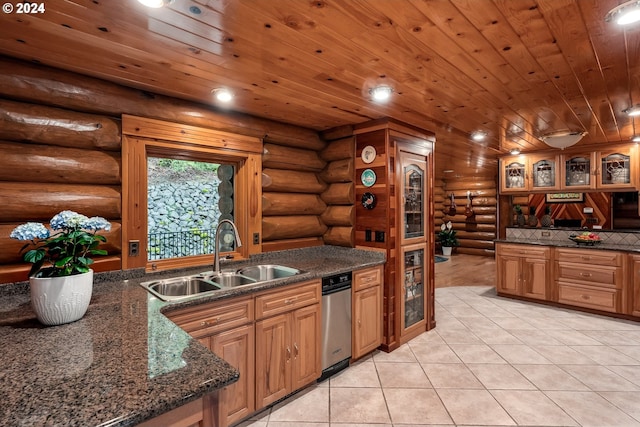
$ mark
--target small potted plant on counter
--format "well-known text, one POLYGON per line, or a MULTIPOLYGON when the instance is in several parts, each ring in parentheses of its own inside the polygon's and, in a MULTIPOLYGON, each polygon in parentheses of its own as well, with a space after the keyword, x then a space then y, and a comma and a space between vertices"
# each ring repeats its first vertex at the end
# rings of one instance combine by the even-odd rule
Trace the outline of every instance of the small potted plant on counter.
POLYGON ((442 247, 443 255, 450 256, 454 246, 458 246, 458 240, 456 236, 456 230, 453 229, 451 221, 449 221, 445 224, 444 222, 441 226, 441 231, 437 234, 442 247))
POLYGON ((526 223, 524 214, 523 213, 521 206, 519 204, 514 206, 514 208, 516 215, 516 223, 519 227, 523 227, 526 223))
POLYGON ((46 325, 58 325, 75 321, 83 317, 88 307, 91 298, 93 281, 93 270, 89 267, 93 262, 89 255, 106 255, 108 251, 97 248, 100 243, 107 241, 104 236, 96 234, 99 230, 111 231, 111 224, 102 217, 90 217, 66 210, 55 215, 50 222, 50 229, 40 223, 30 222, 17 226, 9 236, 14 239, 31 241, 22 247, 21 252, 25 251, 30 245, 35 246, 24 254, 24 260, 33 264, 29 274, 31 304, 40 322, 46 325))

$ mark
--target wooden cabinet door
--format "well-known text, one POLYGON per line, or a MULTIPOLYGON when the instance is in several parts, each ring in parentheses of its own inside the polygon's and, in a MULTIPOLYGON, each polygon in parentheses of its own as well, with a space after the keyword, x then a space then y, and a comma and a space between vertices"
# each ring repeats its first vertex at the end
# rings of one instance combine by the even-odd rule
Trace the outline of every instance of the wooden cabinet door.
POLYGON ((517 256, 503 255, 499 255, 496 260, 497 276, 497 291, 501 293, 517 295, 521 295, 521 271, 520 262, 521 258, 517 256))
POLYGON ((286 313, 256 322, 255 332, 256 338, 256 409, 262 408, 289 394, 291 380, 291 357, 292 359, 290 313, 286 313))
POLYGON ((633 316, 640 316, 640 255, 630 255, 631 262, 629 263, 632 271, 630 275, 632 279, 630 284, 632 289, 630 290, 631 294, 631 304, 630 311, 633 316))
POLYGON ((547 284, 550 280, 549 273, 549 261, 544 259, 540 259, 522 258, 522 275, 523 279, 522 284, 522 295, 527 297, 539 299, 543 300, 547 299, 547 284))
POLYGON ((528 173, 531 190, 558 190, 560 187, 560 176, 558 168, 558 156, 549 154, 539 155, 532 154, 528 156, 528 173))
POLYGON ((594 153, 578 153, 569 155, 561 155, 561 189, 572 190, 587 190, 596 188, 596 179, 595 174, 597 169, 596 164, 597 159, 594 153))
POLYGON ((294 311, 291 316, 293 335, 293 349, 292 376, 291 391, 294 391, 307 385, 318 379, 321 374, 321 312, 319 303, 294 311))
POLYGON ((382 343, 382 305, 381 286, 377 285, 355 293, 353 307, 353 340, 352 357, 356 359, 376 349, 382 343))
POLYGON ((240 376, 237 382, 226 387, 219 392, 219 401, 218 414, 219 422, 218 427, 226 427, 246 417, 255 411, 255 373, 254 356, 255 352, 254 343, 254 326, 250 324, 211 336, 211 350, 239 371, 240 376))
POLYGON ((499 160, 500 186, 500 192, 505 193, 522 192, 530 189, 529 178, 527 173, 528 165, 527 158, 523 155, 519 155, 517 156, 505 157, 499 160))
POLYGON ((635 145, 620 147, 606 151, 597 152, 597 187, 603 191, 616 190, 635 189, 637 184, 637 162, 638 162, 635 145))

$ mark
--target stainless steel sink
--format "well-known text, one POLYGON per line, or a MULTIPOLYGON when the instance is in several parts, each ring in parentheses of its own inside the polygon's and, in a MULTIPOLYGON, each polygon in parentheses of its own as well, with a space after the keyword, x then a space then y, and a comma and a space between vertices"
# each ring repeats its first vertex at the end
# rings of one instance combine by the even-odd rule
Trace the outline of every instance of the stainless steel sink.
POLYGON ((237 273, 251 278, 257 281, 266 281, 293 276, 302 272, 297 269, 280 265, 265 265, 258 265, 246 267, 237 270, 237 273))
POLYGON ((223 288, 228 288, 246 285, 255 283, 257 280, 251 277, 246 276, 235 272, 223 272, 219 273, 202 276, 208 280, 209 280, 223 288))
POLYGON ((181 299, 216 291, 222 287, 203 277, 191 276, 168 279, 141 283, 142 286, 159 298, 166 301, 181 299))

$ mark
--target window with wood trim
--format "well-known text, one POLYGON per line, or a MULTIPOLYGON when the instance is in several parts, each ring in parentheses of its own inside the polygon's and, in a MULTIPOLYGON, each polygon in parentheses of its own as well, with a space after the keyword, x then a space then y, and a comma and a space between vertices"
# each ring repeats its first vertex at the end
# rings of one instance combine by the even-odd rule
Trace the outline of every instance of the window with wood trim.
POLYGON ((218 221, 225 218, 232 219, 238 228, 243 245, 237 248, 234 241, 222 240, 221 254, 241 259, 260 251, 261 215, 261 159, 262 143, 260 139, 219 132, 208 129, 129 116, 123 116, 123 269, 144 267, 148 270, 160 270, 193 266, 212 265, 214 248, 213 233, 218 221), (164 195, 153 194, 160 163, 168 167, 170 175, 178 171, 174 183, 189 181, 198 174, 211 181, 205 185, 191 187, 184 191, 198 197, 195 192, 216 191, 219 197, 202 199, 214 200, 217 206, 194 204, 165 216, 165 222, 174 221, 171 228, 178 234, 168 238, 187 240, 187 250, 174 250, 178 243, 161 242, 152 233, 159 228, 153 223, 163 216, 150 215, 149 209, 161 209, 153 200, 164 195), (204 221, 206 230, 197 229, 195 224, 203 218, 199 210, 214 210, 213 221, 204 221), (131 244, 139 246, 138 254, 132 253, 131 244), (201 174, 194 171, 206 171, 201 174))

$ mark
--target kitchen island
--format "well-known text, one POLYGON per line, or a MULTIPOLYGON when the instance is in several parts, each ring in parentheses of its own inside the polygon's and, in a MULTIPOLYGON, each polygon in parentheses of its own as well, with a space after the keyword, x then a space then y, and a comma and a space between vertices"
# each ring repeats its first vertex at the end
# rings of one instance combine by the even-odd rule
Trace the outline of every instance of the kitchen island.
POLYGON ((279 263, 303 270, 300 275, 217 292, 206 296, 171 303, 158 300, 140 286, 139 282, 202 272, 203 268, 171 272, 147 274, 138 270, 97 274, 91 303, 85 316, 77 322, 55 327, 44 327, 36 319, 30 307, 27 284, 21 283, 0 286, 0 341, 3 345, 3 359, 0 374, 3 403, 0 412, 0 425, 7 426, 92 426, 127 426, 134 425, 189 403, 238 380, 238 372, 226 362, 211 352, 162 314, 173 310, 247 294, 329 275, 383 264, 385 260, 381 253, 331 246, 259 254, 246 261, 224 264, 223 268, 234 268, 261 263, 279 263))
POLYGON ((599 241, 588 244, 579 244, 568 238, 583 231, 578 229, 544 229, 508 228, 506 239, 496 240, 496 288, 499 295, 544 301, 632 319, 640 321, 640 233, 597 230, 599 241))

